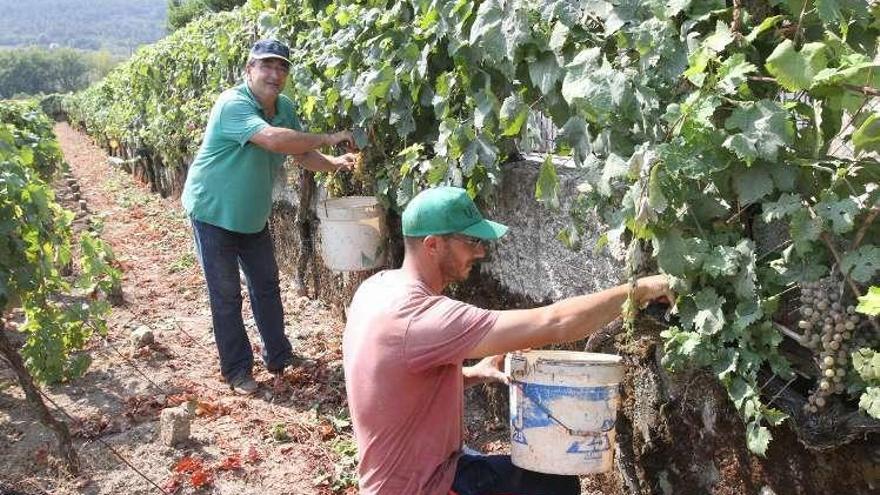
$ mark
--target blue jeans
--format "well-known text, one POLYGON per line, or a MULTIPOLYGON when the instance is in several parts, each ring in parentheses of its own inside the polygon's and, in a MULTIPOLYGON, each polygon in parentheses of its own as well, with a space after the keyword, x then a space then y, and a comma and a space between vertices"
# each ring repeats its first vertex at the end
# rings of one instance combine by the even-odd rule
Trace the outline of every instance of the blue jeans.
POLYGON ((452 490, 458 495, 580 495, 580 483, 577 476, 558 475, 538 473, 522 469, 513 465, 509 455, 463 454, 458 461, 452 490))
POLYGON ((262 358, 269 371, 282 370, 293 358, 291 345, 284 333, 283 309, 281 303, 278 270, 274 255, 272 240, 267 225, 260 233, 246 234, 231 231, 196 220, 191 218, 198 257, 204 273, 209 295, 214 335, 219 354, 222 375, 228 382, 251 375, 254 361, 251 345, 246 333, 242 317, 242 299, 239 266, 245 274, 249 296, 256 324, 263 343, 262 358))

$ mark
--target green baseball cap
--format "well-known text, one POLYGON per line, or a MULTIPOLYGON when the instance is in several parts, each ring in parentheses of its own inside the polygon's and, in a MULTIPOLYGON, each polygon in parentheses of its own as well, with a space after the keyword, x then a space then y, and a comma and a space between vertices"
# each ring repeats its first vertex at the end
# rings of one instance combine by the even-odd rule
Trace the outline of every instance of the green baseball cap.
POLYGON ((495 240, 507 233, 508 227, 499 223, 484 219, 482 215, 465 189, 453 187, 437 187, 423 191, 410 201, 402 215, 402 229, 404 237, 423 237, 429 235, 441 235, 457 233, 485 240, 495 240))

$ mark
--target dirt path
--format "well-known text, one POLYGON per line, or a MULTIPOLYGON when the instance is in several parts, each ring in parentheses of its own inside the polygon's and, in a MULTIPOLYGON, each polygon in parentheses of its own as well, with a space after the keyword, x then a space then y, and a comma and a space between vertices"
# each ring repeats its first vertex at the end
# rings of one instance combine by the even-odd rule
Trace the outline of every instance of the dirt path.
MULTIPOLYGON (((255 398, 234 397, 220 380, 206 296, 200 269, 195 261, 189 227, 177 200, 160 198, 126 172, 108 166, 108 156, 84 136, 63 123, 56 126, 57 136, 74 177, 78 178, 89 213, 76 221, 81 225, 92 223, 113 249, 124 273, 124 304, 112 310, 107 338, 95 337, 88 352, 94 361, 86 375, 67 384, 45 388, 49 396, 78 420, 73 425, 86 475, 76 480, 63 477, 54 458, 54 437, 34 420, 9 370, 0 365, 0 480, 26 492, 109 494, 162 493, 98 441, 99 437, 167 493, 305 494, 352 493, 353 446, 345 406, 340 348, 341 326, 319 303, 296 296, 282 276, 287 331, 297 353, 313 359, 316 365, 289 371, 283 383, 274 384, 259 362, 254 373, 262 388, 255 398), (177 448, 165 447, 159 440, 159 411, 189 401, 195 408, 190 440, 177 448), (133 329, 145 325, 152 329, 156 343, 137 350, 128 340, 133 329)), ((245 321, 256 351, 260 343, 247 307, 245 321)), ((67 192, 59 190, 59 200, 71 210, 77 205, 67 192)))

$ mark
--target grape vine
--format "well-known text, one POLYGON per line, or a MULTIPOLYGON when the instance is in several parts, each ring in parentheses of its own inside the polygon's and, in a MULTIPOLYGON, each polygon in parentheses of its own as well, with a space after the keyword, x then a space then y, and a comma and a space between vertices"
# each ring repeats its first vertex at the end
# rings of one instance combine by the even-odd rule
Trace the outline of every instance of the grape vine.
MULTIPOLYGON (((819 336, 813 367, 796 371, 815 378, 809 411, 820 411, 820 400, 850 402, 870 390, 855 370, 855 338, 871 343, 879 330, 871 317, 853 321, 846 310, 876 278, 880 262, 880 232, 873 221, 880 210, 879 166, 880 118, 875 102, 880 93, 880 64, 876 63, 880 10, 877 1, 844 0, 761 2, 687 1, 464 0, 354 1, 252 0, 241 10, 200 19, 137 55, 102 82, 69 100, 70 116, 107 145, 112 142, 164 167, 183 167, 198 144, 213 97, 236 80, 249 45, 256 37, 273 36, 291 43, 293 65, 287 88, 309 128, 318 131, 352 127, 363 152, 370 189, 392 209, 400 209, 422 188, 444 183, 466 187, 473 196, 489 200, 507 161, 533 149, 541 119, 550 119, 559 130, 556 153, 567 157, 583 174, 579 204, 599 211, 607 226, 602 244, 671 276, 677 293, 678 324, 664 332, 667 367, 704 366, 713 370, 744 418, 750 449, 764 454, 771 437, 768 425, 779 425, 787 415, 762 401, 757 377, 761 369, 792 377, 792 365, 779 349, 785 334, 807 343, 819 336), (814 302, 819 281, 841 306, 830 314, 833 334, 818 328, 798 328, 801 312, 814 302), (844 312, 853 329, 834 330, 844 312)), ((546 160, 539 175, 535 198, 551 207, 559 203, 554 161, 546 160)), ((584 226, 572 225, 563 239, 584 226)))
POLYGON ((20 352, 32 376, 41 382, 57 382, 78 376, 86 370, 89 362, 88 356, 76 352, 82 349, 94 331, 104 332, 107 303, 99 297, 101 291, 118 282, 120 274, 106 261, 111 256, 109 246, 88 232, 81 237, 81 276, 72 282, 61 275, 61 267, 69 263, 74 251, 71 246, 73 214, 61 208, 54 200, 54 193, 49 182, 63 165, 60 149, 54 135, 51 122, 34 102, 0 101, 0 240, 0 309, 22 308, 26 320, 19 328, 27 337, 20 352))

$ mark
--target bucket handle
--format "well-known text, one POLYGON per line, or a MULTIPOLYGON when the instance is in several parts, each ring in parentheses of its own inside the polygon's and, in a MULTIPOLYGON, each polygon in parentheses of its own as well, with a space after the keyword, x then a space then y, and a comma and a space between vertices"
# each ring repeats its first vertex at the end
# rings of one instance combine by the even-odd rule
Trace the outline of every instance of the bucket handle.
POLYGON ((538 371, 545 365, 559 366, 572 365, 582 366, 585 364, 594 364, 581 362, 573 363, 568 361, 555 359, 536 358, 530 367, 529 361, 522 353, 510 353, 510 375, 514 378, 522 378, 531 372, 538 371))
POLYGON ((615 428, 616 422, 616 418, 612 421, 608 421, 604 422, 600 430, 580 430, 569 427, 560 420, 554 416, 552 412, 539 401, 527 395, 522 386, 525 383, 517 380, 511 380, 510 383, 518 388, 524 397, 526 397, 551 419, 555 423, 566 431, 569 435, 574 436, 586 437, 591 436, 599 436, 609 432, 615 428))

